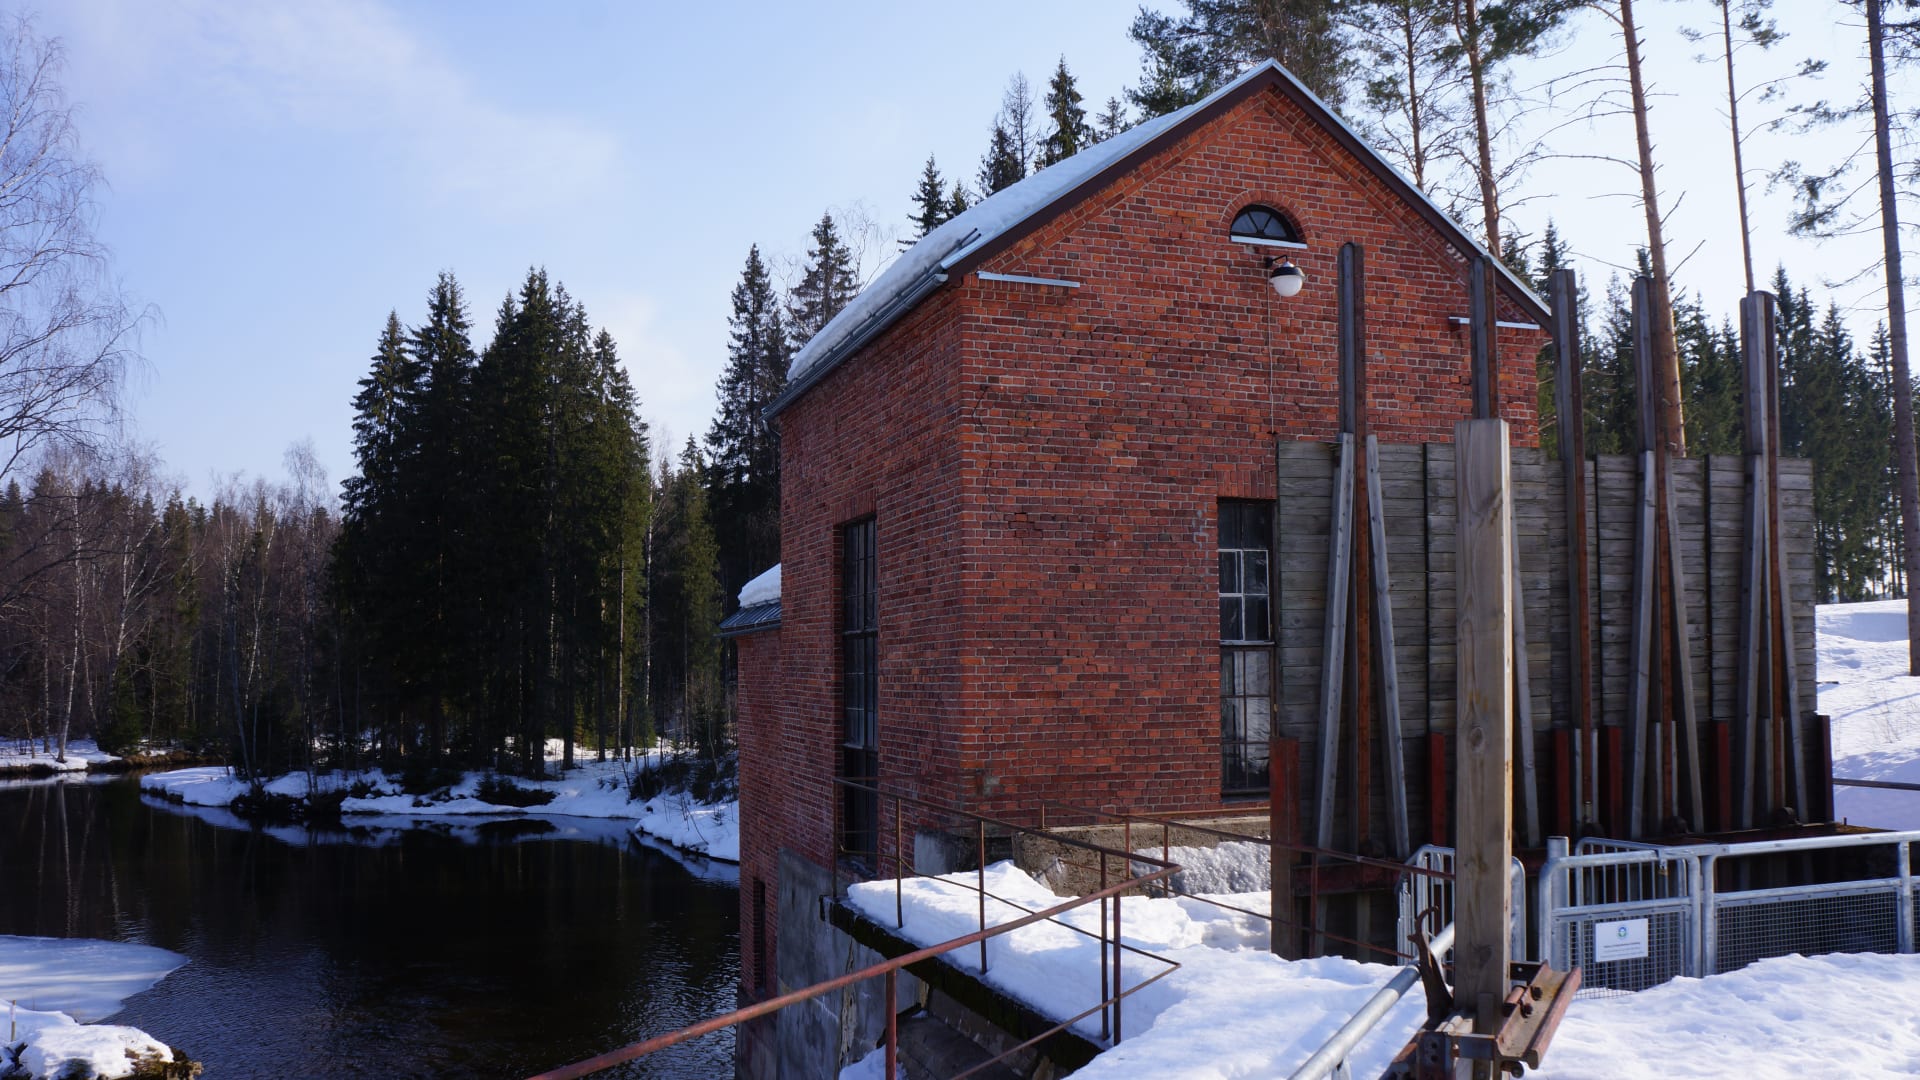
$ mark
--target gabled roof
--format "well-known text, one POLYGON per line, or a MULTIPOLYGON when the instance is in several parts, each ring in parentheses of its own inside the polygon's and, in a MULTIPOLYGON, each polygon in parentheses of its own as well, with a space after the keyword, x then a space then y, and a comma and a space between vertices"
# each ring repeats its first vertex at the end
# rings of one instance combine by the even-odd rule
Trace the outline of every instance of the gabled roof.
POLYGON ((767 409, 768 417, 777 414, 840 363, 901 318, 951 276, 966 273, 1133 167, 1255 93, 1275 88, 1320 125, 1465 256, 1485 255, 1497 270, 1499 290, 1544 326, 1550 318, 1546 305, 1528 286, 1365 142, 1321 100, 1276 62, 1268 59, 1203 100, 1178 111, 1146 121, 996 193, 934 229, 903 254, 803 347, 792 360, 788 387, 767 409))

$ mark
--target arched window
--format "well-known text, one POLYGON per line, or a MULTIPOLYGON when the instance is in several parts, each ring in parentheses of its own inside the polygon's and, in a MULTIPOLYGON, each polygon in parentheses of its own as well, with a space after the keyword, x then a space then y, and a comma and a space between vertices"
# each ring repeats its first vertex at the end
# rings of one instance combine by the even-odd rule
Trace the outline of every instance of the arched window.
POLYGON ((1279 211, 1268 206, 1256 204, 1242 209, 1231 224, 1230 235, 1233 239, 1252 243, 1295 244, 1302 243, 1300 235, 1286 216, 1279 211))

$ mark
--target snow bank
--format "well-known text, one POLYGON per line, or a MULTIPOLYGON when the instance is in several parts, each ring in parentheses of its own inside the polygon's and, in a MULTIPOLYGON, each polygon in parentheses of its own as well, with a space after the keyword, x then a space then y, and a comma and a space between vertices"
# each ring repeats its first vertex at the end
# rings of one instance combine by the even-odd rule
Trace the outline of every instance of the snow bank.
MULTIPOLYGON (((1137 849, 1134 854, 1172 862, 1182 867, 1169 881, 1174 891, 1191 894, 1229 894, 1264 893, 1271 888, 1272 852, 1266 844, 1246 841, 1227 841, 1211 847, 1174 846, 1164 849, 1137 849)), ((1159 868, 1148 863, 1133 863, 1133 873, 1140 876, 1159 868)))
MULTIPOLYGON (((544 804, 521 807, 487 802, 477 796, 489 773, 468 773, 450 787, 423 796, 404 793, 399 776, 379 770, 321 775, 310 790, 306 773, 286 774, 263 785, 267 792, 299 800, 316 793, 361 789, 364 794, 341 799, 342 822, 351 827, 364 817, 418 819, 529 818, 550 819, 579 818, 613 820, 679 848, 714 859, 739 862, 739 813, 737 800, 703 804, 682 795, 661 796, 639 805, 629 798, 629 780, 636 768, 655 767, 675 750, 653 750, 630 762, 578 759, 575 768, 554 779, 540 780, 506 777, 516 788, 549 793, 553 797, 544 804)), ((226 808, 249 789, 246 781, 235 778, 227 767, 200 767, 150 774, 141 778, 142 790, 173 802, 208 809, 226 808)), ((305 829, 269 830, 286 833, 289 843, 309 843, 305 829)))
POLYGON ((768 570, 749 581, 738 593, 739 607, 746 608, 779 600, 781 595, 781 564, 776 564, 768 570))
MULTIPOLYGON (((1818 606, 1816 616, 1820 712, 1831 717, 1835 777, 1920 783, 1920 678, 1909 676, 1905 600, 1818 606)), ((1835 786, 1836 815, 1855 824, 1895 829, 1920 829, 1920 792, 1835 786)))
POLYGON ((169 1048, 136 1028, 87 1022, 119 1011, 125 999, 150 987, 187 961, 183 956, 150 946, 98 940, 0 936, 0 1002, 7 1004, 13 1049, 0 1053, 0 1066, 11 1052, 32 1077, 49 1077, 80 1067, 87 1076, 121 1077, 131 1074, 139 1056, 173 1061, 169 1048))
POLYGON ((739 863, 739 808, 737 800, 704 805, 684 793, 656 797, 642 805, 634 830, 662 840, 678 848, 732 863, 739 863))
POLYGON ((83 772, 93 764, 106 764, 121 761, 119 757, 100 750, 92 739, 77 739, 68 742, 63 761, 45 751, 40 740, 9 740, 0 744, 0 771, 46 769, 56 772, 83 772))
POLYGON ((249 789, 247 783, 234 777, 232 769, 224 766, 206 766, 149 774, 140 779, 141 790, 154 793, 168 799, 198 806, 227 806, 249 789))

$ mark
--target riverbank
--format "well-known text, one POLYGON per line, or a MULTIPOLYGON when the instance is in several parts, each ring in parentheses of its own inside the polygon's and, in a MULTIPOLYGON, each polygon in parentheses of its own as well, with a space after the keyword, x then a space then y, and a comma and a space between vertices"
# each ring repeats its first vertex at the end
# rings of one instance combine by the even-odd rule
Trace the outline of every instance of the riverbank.
POLYGON ((199 1074, 199 1066, 139 1028, 91 1022, 119 1011, 124 1000, 151 987, 187 962, 187 958, 164 949, 104 940, 0 936, 0 1004, 7 1006, 6 1039, 0 1043, 0 1077, 46 1078, 76 1075, 94 1078, 136 1077, 142 1080, 185 1080, 199 1074))
POLYGON ((93 739, 78 739, 68 742, 64 754, 48 747, 44 741, 8 739, 0 743, 0 778, 15 777, 39 778, 79 773, 123 773, 134 769, 203 764, 214 759, 177 748, 142 748, 125 756, 102 751, 93 739))
MULTIPOLYGON (((140 778, 141 791, 173 802, 299 820, 349 820, 356 815, 488 818, 527 817, 573 817, 621 820, 633 831, 694 855, 729 863, 739 862, 739 809, 731 782, 689 783, 688 751, 650 750, 629 761, 577 760, 575 767, 551 779, 535 780, 482 771, 420 775, 375 769, 317 774, 292 773, 272 778, 257 788, 222 765, 156 772, 140 778)), ((549 768, 559 770, 559 761, 549 760, 549 768)))

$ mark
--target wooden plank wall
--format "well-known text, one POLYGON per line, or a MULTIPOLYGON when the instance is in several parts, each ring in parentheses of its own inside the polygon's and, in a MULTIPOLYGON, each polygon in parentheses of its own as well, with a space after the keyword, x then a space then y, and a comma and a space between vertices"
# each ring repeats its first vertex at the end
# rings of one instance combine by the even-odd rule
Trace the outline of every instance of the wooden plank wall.
MULTIPOLYGON (((1454 730, 1455 629, 1454 448, 1447 444, 1379 446, 1401 689, 1401 713, 1414 844, 1430 840, 1429 735, 1454 730)), ((1744 514, 1743 462, 1737 455, 1678 460, 1672 466, 1690 628, 1697 714, 1706 722, 1734 719, 1744 514)), ((1280 690, 1279 735, 1300 740, 1300 760, 1315 761, 1331 491, 1338 450, 1329 443, 1292 442, 1280 448, 1277 524, 1280 690)), ((1553 728, 1568 726, 1573 690, 1569 683, 1571 622, 1566 585, 1564 486, 1558 465, 1539 449, 1513 449, 1514 511, 1521 548, 1520 590, 1529 636, 1527 647, 1543 822, 1557 821, 1553 728)), ((1603 455, 1588 462, 1589 552, 1592 567, 1595 721, 1605 728, 1626 723, 1636 501, 1640 490, 1635 457, 1603 455)), ((1791 586, 1802 715, 1815 713, 1812 470, 1807 460, 1781 460, 1782 535, 1791 586)), ((1370 818, 1384 845, 1387 807, 1376 754, 1370 818)), ((1335 846, 1348 847, 1352 839, 1344 794, 1337 804, 1335 846)), ((1704 760, 1714 759, 1712 725, 1703 722, 1704 760)), ((1438 774, 1450 783, 1452 766, 1438 774)))

